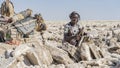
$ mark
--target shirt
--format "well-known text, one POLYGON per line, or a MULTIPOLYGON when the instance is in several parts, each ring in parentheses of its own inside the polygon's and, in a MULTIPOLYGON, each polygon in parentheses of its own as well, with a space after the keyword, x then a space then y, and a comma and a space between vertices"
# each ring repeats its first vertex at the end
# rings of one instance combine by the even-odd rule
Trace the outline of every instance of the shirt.
POLYGON ((64 26, 64 35, 68 35, 70 30, 71 36, 75 36, 79 31, 79 29, 81 29, 80 25, 79 24, 75 24, 73 27, 70 23, 70 22, 64 26))

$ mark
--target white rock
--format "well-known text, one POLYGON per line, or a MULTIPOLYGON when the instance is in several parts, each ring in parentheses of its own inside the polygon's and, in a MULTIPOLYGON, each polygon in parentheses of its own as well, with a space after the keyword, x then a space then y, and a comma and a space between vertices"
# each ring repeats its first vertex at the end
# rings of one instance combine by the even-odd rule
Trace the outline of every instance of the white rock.
POLYGON ((53 46, 47 46, 49 45, 46 46, 48 50, 49 50, 53 58, 56 62, 56 63, 61 64, 68 64, 75 63, 71 60, 73 59, 69 59, 71 58, 67 55, 69 54, 63 50, 53 46))

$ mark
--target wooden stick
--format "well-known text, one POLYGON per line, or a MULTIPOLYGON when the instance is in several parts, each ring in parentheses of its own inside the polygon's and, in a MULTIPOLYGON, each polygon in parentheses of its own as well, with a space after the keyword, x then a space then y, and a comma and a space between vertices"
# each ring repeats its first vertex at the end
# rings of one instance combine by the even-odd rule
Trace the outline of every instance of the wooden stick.
POLYGON ((78 45, 80 47, 84 39, 84 36, 82 36, 80 41, 78 45))

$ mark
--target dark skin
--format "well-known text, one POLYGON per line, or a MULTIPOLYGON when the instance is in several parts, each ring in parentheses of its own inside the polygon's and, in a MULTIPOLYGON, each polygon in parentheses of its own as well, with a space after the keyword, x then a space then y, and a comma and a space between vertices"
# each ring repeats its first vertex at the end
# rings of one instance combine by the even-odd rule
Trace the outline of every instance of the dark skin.
POLYGON ((79 18, 77 14, 74 15, 70 18, 71 20, 72 21, 70 22, 72 27, 73 25, 74 27, 75 23, 76 25, 79 20, 79 18))
MULTIPOLYGON (((77 14, 73 15, 70 19, 71 19, 70 25, 71 23, 71 26, 73 26, 77 24, 79 20, 79 16, 77 14)), ((72 38, 73 39, 74 38, 78 40, 81 38, 78 36, 66 35, 65 38, 66 41, 70 42, 72 38)), ((70 32, 69 31, 69 33, 70 33, 70 32)))

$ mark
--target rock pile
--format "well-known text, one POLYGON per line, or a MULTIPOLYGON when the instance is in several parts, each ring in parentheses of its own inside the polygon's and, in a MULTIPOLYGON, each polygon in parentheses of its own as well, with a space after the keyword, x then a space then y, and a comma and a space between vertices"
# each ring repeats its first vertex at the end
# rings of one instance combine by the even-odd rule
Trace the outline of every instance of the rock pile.
POLYGON ((48 26, 48 28, 44 33, 42 38, 39 32, 35 32, 29 39, 31 40, 26 40, 26 43, 21 44, 18 46, 12 46, 7 44, 1 43, 0 44, 0 68, 119 68, 120 66, 120 32, 118 24, 113 25, 114 27, 107 25, 90 25, 84 26, 85 30, 89 35, 91 37, 91 41, 82 43, 81 47, 75 47, 71 45, 66 43, 67 44, 62 45, 63 33, 63 25, 66 23, 62 23, 58 25, 55 21, 55 23, 46 22, 46 23, 48 26), (43 37, 44 39, 45 44, 43 44, 43 37))

